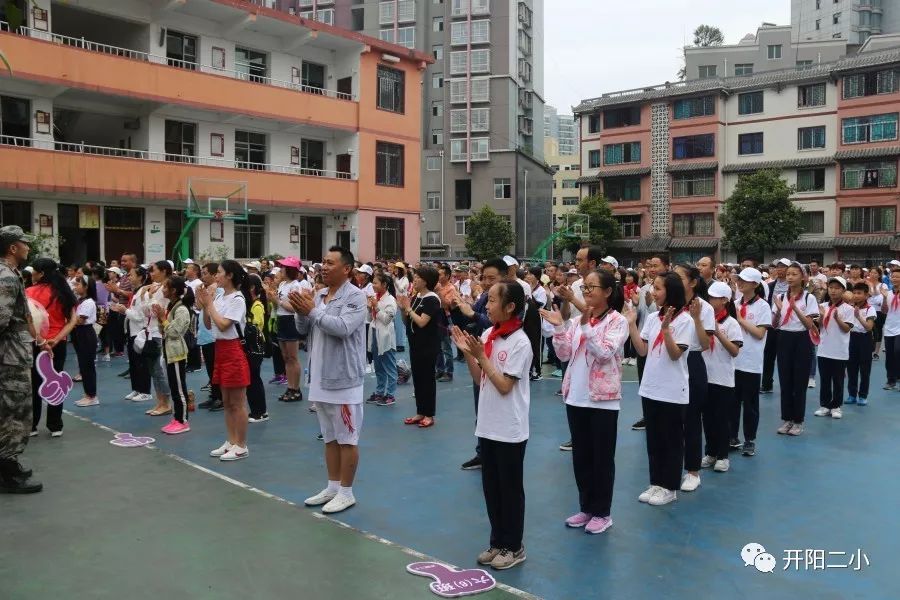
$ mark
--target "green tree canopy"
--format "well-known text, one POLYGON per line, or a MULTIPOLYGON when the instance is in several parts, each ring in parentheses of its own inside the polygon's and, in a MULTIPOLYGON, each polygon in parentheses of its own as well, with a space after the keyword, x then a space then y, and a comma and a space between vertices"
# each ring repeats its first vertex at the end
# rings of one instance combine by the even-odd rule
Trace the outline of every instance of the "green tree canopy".
MULTIPOLYGON (((574 212, 583 214, 588 216, 590 221, 589 236, 587 241, 592 245, 597 245, 606 248, 612 242, 620 237, 621 228, 619 223, 615 218, 608 202, 601 194, 581 199, 578 207, 574 212)), ((566 235, 561 240, 561 246, 567 250, 575 252, 580 248, 585 240, 578 236, 566 235)))
POLYGON ((702 24, 693 31, 694 38, 693 42, 695 46, 703 47, 720 46, 724 43, 724 37, 721 31, 718 27, 702 24))
POLYGON ((483 260, 500 256, 508 253, 515 240, 510 223, 503 217, 495 213, 490 206, 486 205, 468 218, 466 224, 466 237, 465 246, 468 253, 479 260, 483 260))
POLYGON ((790 197, 794 191, 793 186, 789 186, 777 170, 765 170, 741 176, 734 191, 724 204, 719 220, 723 235, 723 242, 741 258, 747 254, 762 255, 798 238, 803 230, 801 219, 802 210, 792 204, 790 197))

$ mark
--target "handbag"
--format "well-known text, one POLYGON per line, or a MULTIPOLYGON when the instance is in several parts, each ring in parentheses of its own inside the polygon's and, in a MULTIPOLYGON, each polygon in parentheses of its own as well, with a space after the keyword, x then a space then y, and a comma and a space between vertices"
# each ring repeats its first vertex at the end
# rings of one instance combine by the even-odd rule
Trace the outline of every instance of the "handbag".
POLYGON ((152 336, 149 330, 150 317, 148 317, 147 325, 139 331, 134 340, 133 347, 135 353, 146 359, 153 359, 159 356, 161 350, 158 342, 152 336))

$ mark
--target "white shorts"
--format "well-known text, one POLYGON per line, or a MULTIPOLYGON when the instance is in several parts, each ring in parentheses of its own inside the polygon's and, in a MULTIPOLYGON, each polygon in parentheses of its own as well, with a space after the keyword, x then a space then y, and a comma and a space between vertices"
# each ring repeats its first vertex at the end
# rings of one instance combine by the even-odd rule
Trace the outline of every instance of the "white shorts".
POLYGON ((363 421, 363 404, 337 404, 316 402, 317 414, 324 443, 336 441, 341 445, 358 445, 359 436, 363 421))

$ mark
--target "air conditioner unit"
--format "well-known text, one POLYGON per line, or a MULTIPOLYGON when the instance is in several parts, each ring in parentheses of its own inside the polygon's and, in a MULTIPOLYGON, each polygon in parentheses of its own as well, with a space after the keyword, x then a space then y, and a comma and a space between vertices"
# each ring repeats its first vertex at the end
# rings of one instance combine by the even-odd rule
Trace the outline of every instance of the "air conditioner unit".
POLYGON ((288 13, 291 15, 296 15, 296 9, 293 7, 289 7, 288 9, 288 13))
POLYGON ((126 119, 123 124, 124 129, 129 130, 140 130, 140 121, 139 117, 134 119, 126 119))

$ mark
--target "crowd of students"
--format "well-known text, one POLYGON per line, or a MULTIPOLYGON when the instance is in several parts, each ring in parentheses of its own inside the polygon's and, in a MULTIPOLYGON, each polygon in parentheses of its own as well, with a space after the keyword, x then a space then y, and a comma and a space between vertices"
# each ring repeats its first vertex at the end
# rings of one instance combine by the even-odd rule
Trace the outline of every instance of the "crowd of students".
MULTIPOLYGON (((321 264, 305 266, 296 256, 242 265, 233 260, 199 265, 188 259, 181 274, 169 260, 142 266, 128 253, 115 265, 90 264, 64 275, 54 261, 39 258, 30 268, 27 295, 47 311, 50 328, 36 347, 52 347, 57 370, 64 368, 66 338, 71 335, 85 392, 77 407, 99 406, 94 358, 127 351, 132 402, 156 401, 148 416, 172 416, 161 431, 172 436, 190 431, 190 413, 196 409, 224 410, 226 440, 209 454, 226 462, 248 457, 247 424, 267 421, 266 390, 260 375, 262 361, 272 358, 275 375, 269 384, 287 386, 279 401, 300 402, 306 386, 310 410, 318 414, 327 470, 327 486, 305 502, 334 514, 352 506, 364 402, 381 407, 395 406, 397 385, 412 377, 416 412, 402 422, 425 430, 437 424, 437 382, 453 380, 455 361, 465 365, 473 383, 476 448, 462 469, 480 469, 490 526, 489 547, 476 558, 479 563, 503 570, 524 562, 524 456, 529 434, 530 383, 544 378, 542 365, 549 363, 560 380, 571 439, 559 448, 571 451, 579 511, 564 520, 567 526, 598 535, 611 527, 616 445, 624 366, 636 364, 643 417, 631 428, 646 430, 649 486, 637 499, 655 507, 675 501, 678 493, 698 490, 704 467, 727 473, 733 449, 748 457, 756 455, 760 394, 771 393, 776 367, 781 391, 781 435, 804 434, 807 392, 819 372, 819 407, 813 415, 841 419, 844 404, 867 405, 872 362, 879 359, 883 335, 888 390, 896 390, 900 376, 900 261, 891 261, 886 270, 833 264, 827 272, 783 258, 763 268, 752 262, 715 266, 711 259, 673 266, 662 254, 629 271, 595 247, 580 248, 573 263, 550 263, 529 269, 510 256, 465 264, 357 263, 347 249, 332 247, 321 264), (206 364, 209 399, 196 406, 185 376, 206 364), (362 383, 366 374, 375 373, 376 390, 364 401, 362 383), (305 367, 298 358, 301 348, 309 349, 305 367)), ((62 435, 62 407, 47 406, 47 426, 53 436, 62 435)), ((35 390, 33 436, 36 432, 42 404, 35 390)))

